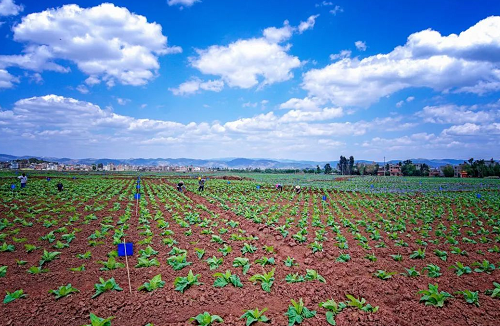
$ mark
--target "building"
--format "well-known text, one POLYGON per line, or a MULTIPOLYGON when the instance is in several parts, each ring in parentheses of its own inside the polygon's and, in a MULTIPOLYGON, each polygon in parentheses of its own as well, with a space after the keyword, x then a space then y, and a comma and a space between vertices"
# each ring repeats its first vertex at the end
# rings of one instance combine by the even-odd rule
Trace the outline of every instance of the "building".
POLYGON ((402 176, 401 166, 397 164, 390 164, 389 166, 389 170, 390 176, 402 176))

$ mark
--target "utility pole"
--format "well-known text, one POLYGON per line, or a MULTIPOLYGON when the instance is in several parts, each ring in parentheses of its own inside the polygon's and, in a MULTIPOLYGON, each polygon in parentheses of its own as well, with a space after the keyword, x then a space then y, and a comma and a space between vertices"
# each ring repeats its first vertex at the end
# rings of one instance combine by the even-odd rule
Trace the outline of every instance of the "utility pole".
POLYGON ((386 175, 386 169, 385 156, 384 157, 384 178, 386 175))

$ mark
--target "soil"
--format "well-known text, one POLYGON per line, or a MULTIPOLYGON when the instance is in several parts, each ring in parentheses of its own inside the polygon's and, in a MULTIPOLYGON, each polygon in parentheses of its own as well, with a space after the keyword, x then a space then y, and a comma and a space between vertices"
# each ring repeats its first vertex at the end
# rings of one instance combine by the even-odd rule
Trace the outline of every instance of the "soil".
MULTIPOLYGON (((269 307, 265 315, 271 319, 269 325, 287 326, 286 311, 291 300, 302 298, 309 309, 318 311, 316 316, 305 320, 301 325, 327 325, 324 309, 317 306, 325 300, 346 301, 346 293, 363 298, 373 306, 379 306, 378 313, 367 313, 350 307, 336 316, 337 325, 425 326, 430 325, 498 325, 500 318, 499 300, 485 295, 483 291, 493 288, 492 281, 500 282, 500 269, 489 274, 474 273, 458 277, 453 271, 443 267, 459 261, 469 266, 475 261, 489 260, 497 265, 500 261, 500 254, 486 251, 494 244, 474 244, 467 248, 470 254, 467 258, 450 254, 446 263, 431 253, 435 249, 448 250, 448 246, 428 244, 426 260, 411 260, 407 257, 419 247, 412 243, 407 247, 395 247, 392 241, 386 241, 387 248, 375 248, 376 241, 368 240, 379 259, 374 263, 365 259, 366 250, 357 245, 358 241, 343 228, 350 250, 339 250, 330 231, 323 252, 313 254, 309 248, 290 239, 292 234, 298 231, 297 227, 292 228, 288 237, 284 238, 274 229, 247 219, 208 201, 209 193, 200 194, 188 191, 185 195, 177 193, 173 182, 166 183, 156 179, 142 178, 147 190, 144 196, 148 203, 146 208, 153 217, 159 211, 169 224, 178 247, 188 251, 187 260, 194 264, 176 272, 166 262, 170 248, 162 243, 161 230, 153 220, 150 229, 155 235, 150 246, 159 251, 160 267, 135 268, 139 250, 148 246, 137 244, 146 237, 141 235, 134 200, 126 241, 134 243, 135 254, 129 260, 132 294, 128 290, 127 273, 125 268, 100 272, 101 265, 96 262, 107 260, 107 253, 116 249, 111 240, 112 232, 104 240, 104 244, 90 247, 87 239, 95 230, 100 229, 102 219, 111 215, 115 224, 131 200, 121 201, 114 195, 102 210, 93 213, 99 218, 86 224, 79 223, 69 227, 82 229, 67 249, 57 250, 38 238, 63 225, 47 228, 38 223, 20 230, 16 237, 29 239, 27 243, 33 244, 51 251, 62 251, 60 258, 47 264, 50 273, 34 275, 26 274, 27 269, 38 264, 42 249, 27 254, 22 243, 15 243, 16 252, 0 252, 0 265, 8 265, 7 276, 0 278, 0 293, 22 289, 28 297, 6 304, 0 304, 0 325, 80 325, 89 323, 90 312, 102 317, 116 316, 111 325, 143 326, 150 322, 156 325, 193 325, 188 319, 205 311, 222 316, 225 325, 244 325, 244 320, 238 318, 248 309, 269 307), (233 258, 242 256, 241 249, 243 242, 230 240, 229 236, 236 230, 221 224, 212 230, 232 246, 233 251, 224 258, 219 250, 223 245, 212 242, 210 234, 200 234, 201 228, 195 225, 191 226, 192 235, 184 236, 185 229, 176 223, 173 216, 159 195, 169 191, 179 196, 179 203, 189 206, 203 218, 236 221, 247 236, 257 236, 259 240, 250 242, 259 248, 256 253, 244 255, 253 263, 248 273, 243 275, 241 269, 232 266, 233 258), (439 284, 439 289, 452 293, 463 289, 479 290, 480 307, 468 304, 458 295, 441 309, 419 303, 418 290, 427 289, 428 283, 439 284), (231 287, 213 288, 214 273, 230 270, 241 278, 243 288, 231 287), (174 290, 173 283, 177 276, 186 276, 190 269, 201 276, 202 285, 190 288, 183 294, 174 290), (442 277, 430 278, 425 275, 415 278, 399 275, 412 265, 419 270, 431 263, 441 266, 442 277), (326 279, 326 284, 317 281, 289 284, 284 281, 286 274, 293 273, 306 274, 306 269, 314 269, 326 279), (247 279, 252 275, 270 270, 276 268, 275 281, 269 294, 247 279), (122 288, 121 292, 107 292, 92 300, 95 285, 101 276, 105 279, 113 277, 122 288), (159 273, 166 286, 151 293, 137 291, 138 287, 159 273), (70 283, 81 292, 56 300, 47 291, 70 283), (223 257, 224 263, 216 270, 210 270, 205 260, 212 256, 223 257), (378 270, 394 271, 399 273, 385 282, 372 275, 378 270), (261 266, 252 262, 263 256, 275 257, 276 266, 261 266), (282 262, 289 256, 295 258, 299 267, 285 267, 282 262), (343 264, 335 261, 341 252, 349 253, 351 260, 343 264), (90 260, 79 260, 75 255, 89 250, 93 253, 90 260), (197 258, 194 248, 202 248, 206 251, 202 261, 197 258), (84 263, 86 270, 82 272, 70 272, 67 268, 79 266, 84 263), (405 258, 400 262, 394 262, 389 255, 399 253, 405 258), (263 246, 274 246, 275 254, 265 253, 263 246), (220 227, 228 228, 229 232, 221 235, 217 232, 220 227), (28 261, 27 265, 17 266, 16 259, 28 261), (121 203, 118 211, 111 211, 115 202, 121 203), (476 250, 482 250, 484 255, 477 254, 476 250), (207 210, 198 207, 202 204, 207 210)), ((315 207, 321 207, 321 196, 314 203, 306 190, 298 199, 301 213, 306 205, 311 216, 315 207)), ((348 200, 354 196, 365 199, 372 198, 369 194, 351 194, 331 191, 329 201, 348 200)), ((92 212, 84 210, 85 205, 94 205, 93 199, 78 206, 76 213, 83 217, 92 212)), ((273 197, 260 203, 269 206, 281 199, 273 192, 273 197)), ((8 217, 8 208, 0 208, 0 219, 8 217)), ((124 178, 124 188, 133 186, 132 178, 124 178)), ((26 202, 15 202, 23 212, 28 207, 26 202)), ((309 237, 313 238, 316 227, 309 226, 309 237)), ((451 222, 444 218, 442 222, 449 229, 451 222)), ((280 207, 290 203, 286 200, 279 203, 280 207)), ((366 211, 369 218, 377 218, 372 213, 366 211)), ((117 261, 126 262, 122 256, 117 261)), ((348 211, 341 208, 347 217, 348 211)), ((59 213, 50 213, 53 218, 59 213)))

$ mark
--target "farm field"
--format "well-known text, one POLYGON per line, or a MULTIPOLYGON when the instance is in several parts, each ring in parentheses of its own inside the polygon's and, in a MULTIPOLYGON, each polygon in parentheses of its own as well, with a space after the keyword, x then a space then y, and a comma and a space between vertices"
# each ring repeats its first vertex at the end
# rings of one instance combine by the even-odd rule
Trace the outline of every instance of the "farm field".
POLYGON ((212 317, 214 325, 266 325, 304 325, 498 325, 500 312, 500 180, 469 179, 365 177, 339 178, 317 175, 245 175, 245 179, 210 175, 203 193, 198 192, 196 176, 156 175, 74 176, 54 174, 49 181, 43 176, 29 178, 27 189, 11 189, 14 178, 3 175, 0 183, 0 325, 89 325, 91 313, 105 319, 112 316, 111 325, 198 325, 189 319, 203 313, 220 316, 223 323, 212 317), (129 257, 131 294, 129 288, 125 257, 117 257, 117 245, 125 241, 134 243, 134 255, 129 257), (248 310, 266 309, 262 317, 239 318, 248 310), (174 187, 181 177, 186 182, 187 192, 179 193, 174 187), (291 188, 298 183, 304 187, 298 195, 291 188), (285 184, 283 192, 275 191, 274 183, 285 184), (64 192, 57 192, 57 182, 64 183, 64 192), (134 196, 139 189, 140 200, 134 196))

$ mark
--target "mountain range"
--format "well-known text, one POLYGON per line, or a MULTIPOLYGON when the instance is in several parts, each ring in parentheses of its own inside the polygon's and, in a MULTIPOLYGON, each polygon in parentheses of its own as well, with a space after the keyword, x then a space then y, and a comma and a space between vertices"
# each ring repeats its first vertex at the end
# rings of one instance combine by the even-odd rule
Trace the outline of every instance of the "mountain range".
MULTIPOLYGON (((333 167, 337 166, 338 161, 309 161, 303 160, 273 159, 257 158, 259 159, 237 158, 199 159, 183 158, 133 158, 127 159, 89 158, 79 159, 50 157, 30 156, 17 156, 5 154, 0 154, 0 161, 9 161, 23 159, 35 158, 51 162, 55 162, 63 164, 97 164, 101 163, 105 165, 111 163, 116 165, 121 164, 140 166, 192 166, 210 168, 228 168, 233 169, 254 168, 267 169, 265 168, 276 169, 294 169, 315 168, 318 164, 322 169, 328 162, 333 167)), ((414 163, 424 163, 431 167, 438 167, 449 164, 454 165, 461 164, 465 160, 455 159, 425 159, 419 158, 410 160, 414 163)), ((373 163, 373 161, 363 160, 356 160, 357 163, 373 163)), ((394 164, 405 160, 392 160, 385 163, 394 164)), ((383 162, 377 162, 376 163, 383 164, 383 162)))

